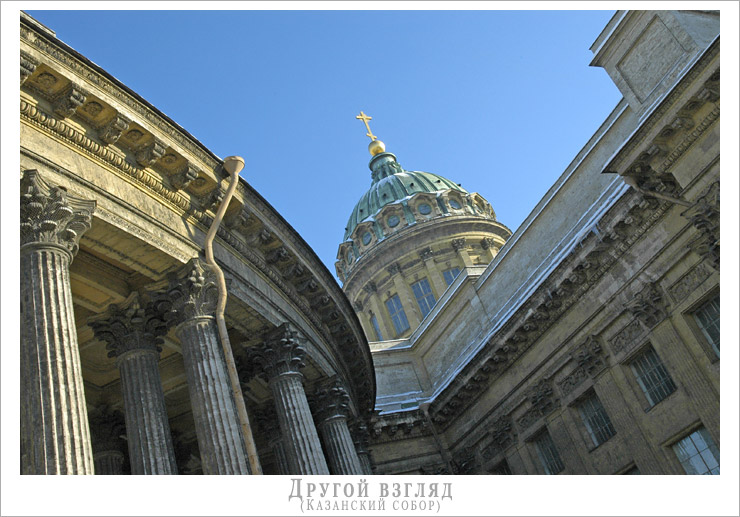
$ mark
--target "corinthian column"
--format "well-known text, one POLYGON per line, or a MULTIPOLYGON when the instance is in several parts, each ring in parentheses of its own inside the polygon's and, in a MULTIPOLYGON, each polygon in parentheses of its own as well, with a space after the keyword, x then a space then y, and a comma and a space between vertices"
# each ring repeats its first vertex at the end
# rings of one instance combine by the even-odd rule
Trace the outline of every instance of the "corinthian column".
POLYGON ((116 364, 119 369, 123 396, 130 463, 132 474, 177 474, 177 470, 160 374, 158 366, 161 338, 168 330, 162 317, 157 314, 151 304, 145 307, 138 292, 133 292, 121 305, 111 304, 106 312, 92 317, 87 321, 97 338, 106 342, 110 357, 116 357, 116 364))
POLYGON ((299 370, 304 366, 305 350, 299 343, 296 332, 292 331, 287 324, 283 324, 274 331, 268 334, 262 344, 252 349, 253 359, 259 363, 263 369, 263 376, 268 381, 273 397, 280 428, 288 458, 291 474, 329 474, 302 382, 303 377, 299 370))
POLYGON ((188 387, 204 474, 250 474, 246 451, 242 439, 238 415, 219 338, 215 314, 218 296, 216 276, 209 265, 200 259, 194 258, 187 263, 178 277, 171 280, 167 292, 158 297, 158 303, 162 308, 169 307, 176 326, 176 333, 181 342, 188 387))
POLYGON ((21 471, 27 474, 93 474, 93 462, 75 322, 70 284, 69 266, 77 250, 80 237, 90 226, 96 202, 69 197, 64 188, 48 186, 35 170, 27 170, 22 174, 20 207, 21 361, 21 471))
POLYGON ((255 413, 257 424, 263 436, 267 437, 268 444, 272 451, 274 458, 277 474, 284 475, 290 474, 290 467, 285 447, 280 431, 278 418, 273 406, 269 406, 255 413))
POLYGON ((349 410, 349 398, 345 389, 337 380, 319 389, 314 398, 314 405, 316 417, 326 450, 328 460, 331 473, 337 475, 358 475, 364 473, 353 442, 347 423, 347 417, 349 410))
POLYGON ((122 436, 126 433, 124 418, 122 414, 105 405, 94 408, 89 414, 95 470, 95 475, 122 475, 125 458, 124 452, 127 447, 122 436))
POLYGON ((372 475, 372 460, 370 456, 369 445, 369 432, 366 424, 361 421, 356 421, 353 427, 354 442, 358 457, 362 466, 363 474, 372 475))

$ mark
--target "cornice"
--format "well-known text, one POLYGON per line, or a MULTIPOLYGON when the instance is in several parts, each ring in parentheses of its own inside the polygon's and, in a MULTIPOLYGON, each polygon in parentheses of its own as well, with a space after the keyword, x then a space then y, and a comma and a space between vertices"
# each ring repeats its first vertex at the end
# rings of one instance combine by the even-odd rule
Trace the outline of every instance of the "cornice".
MULTIPOLYGON (((356 400, 361 401, 365 411, 372 411, 375 397, 375 383, 372 359, 360 323, 336 281, 313 251, 272 206, 244 181, 240 180, 237 191, 251 208, 241 207, 249 215, 257 215, 258 225, 272 237, 277 234, 291 252, 283 263, 304 263, 310 280, 304 274, 299 278, 281 268, 279 262, 271 263, 264 255, 275 247, 271 244, 265 252, 248 244, 248 236, 222 225, 217 233, 222 242, 241 255, 276 286, 303 313, 334 352, 348 373, 348 383, 356 400), (287 281, 284 277, 300 282, 299 286, 287 281)), ((50 135, 79 152, 102 162, 176 212, 188 215, 193 223, 205 232, 213 220, 206 212, 221 189, 220 184, 212 191, 200 196, 189 196, 169 185, 147 167, 134 165, 112 146, 102 145, 88 137, 73 125, 48 113, 21 98, 21 120, 50 135), (200 208, 191 203, 193 199, 199 200, 200 208)), ((208 170, 219 171, 221 160, 183 129, 102 69, 51 35, 38 32, 29 20, 21 19, 21 40, 30 47, 110 95, 161 133, 175 142, 199 160, 208 170)), ((160 154, 165 144, 154 136, 152 151, 160 154)), ((147 166, 146 157, 137 155, 137 160, 147 166)), ((68 116, 73 115, 77 105, 68 116)))

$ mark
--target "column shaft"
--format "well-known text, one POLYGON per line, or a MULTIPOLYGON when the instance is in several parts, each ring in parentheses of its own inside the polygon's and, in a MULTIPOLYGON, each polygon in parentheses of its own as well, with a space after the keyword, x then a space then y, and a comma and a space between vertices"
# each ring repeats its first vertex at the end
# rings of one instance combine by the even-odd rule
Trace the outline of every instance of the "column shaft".
POLYGON ((290 474, 290 467, 287 453, 282 439, 278 439, 270 442, 271 448, 275 459, 276 467, 277 465, 278 474, 283 475, 290 474))
POLYGON ((177 469, 158 366, 158 352, 154 350, 143 350, 139 349, 124 353, 117 361, 120 372, 124 404, 128 446, 132 474, 177 474, 177 469))
POLYGON ((331 473, 337 475, 359 475, 364 473, 348 428, 346 418, 342 415, 335 415, 322 422, 319 427, 327 450, 326 451, 331 473))
POLYGON ((22 382, 21 401, 22 473, 31 474, 93 474, 92 452, 83 385, 69 276, 70 253, 59 245, 27 245, 21 248, 21 378, 22 382))
POLYGON ((291 474, 329 474, 329 470, 325 460, 304 389, 301 381, 302 375, 297 372, 280 373, 270 380, 270 386, 274 400, 282 434, 288 454, 291 467, 291 474))
POLYGON ((108 451, 95 454, 94 463, 96 475, 122 475, 123 471, 124 455, 118 451, 108 451))
POLYGON ((181 341, 187 380, 204 474, 250 474, 246 452, 242 440, 239 421, 217 332, 215 317, 203 316, 190 319, 178 326, 177 334, 181 341))

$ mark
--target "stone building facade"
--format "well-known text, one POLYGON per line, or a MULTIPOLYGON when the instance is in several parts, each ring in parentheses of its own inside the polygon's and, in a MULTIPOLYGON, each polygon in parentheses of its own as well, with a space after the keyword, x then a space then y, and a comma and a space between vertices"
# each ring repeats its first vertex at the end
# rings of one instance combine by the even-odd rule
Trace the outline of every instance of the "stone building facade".
MULTIPOLYGON (((378 474, 637 474, 719 473, 720 420, 719 381, 719 13, 702 11, 618 11, 593 45, 593 66, 604 67, 624 97, 513 236, 494 220, 491 209, 478 214, 488 225, 482 230, 469 218, 450 233, 443 233, 454 217, 431 222, 438 234, 419 223, 391 233, 383 225, 388 207, 356 217, 368 194, 357 205, 338 255, 337 271, 368 335, 376 369, 378 394, 370 431, 370 447, 378 474), (408 288, 423 275, 432 279, 435 304, 398 337, 386 330, 398 306, 412 313, 425 301, 408 288), (442 280, 454 250, 460 272, 448 286, 442 280), (347 267, 347 252, 360 248, 354 269, 347 267), (490 232, 492 253, 483 254, 484 232, 490 232), (365 226, 371 237, 365 250, 361 240, 365 226), (478 252, 473 260, 463 258, 463 248, 478 252), (383 339, 374 331, 373 315, 379 322, 383 339), (398 305, 387 302, 405 290, 398 305)), ((427 195, 431 200, 465 196, 451 181, 427 195)), ((370 162, 374 172, 380 154, 370 162)))
POLYGON ((363 431, 375 404, 375 383, 371 355, 360 323, 334 278, 307 244, 263 198, 241 179, 233 195, 228 194, 230 167, 172 121, 96 65, 57 39, 53 32, 22 13, 20 22, 21 350, 21 472, 39 474, 255 474, 357 474, 371 472, 363 431), (218 269, 203 254, 207 233, 215 227, 216 212, 228 201, 212 247, 218 269), (219 312, 219 269, 225 278, 227 302, 223 320, 219 312))
POLYGON ((171 474, 229 473, 350 474, 670 474, 719 471, 720 424, 719 397, 719 14, 706 11, 618 11, 593 45, 594 65, 605 69, 624 97, 513 235, 483 197, 435 174, 402 169, 394 155, 371 143, 371 186, 351 215, 335 263, 343 291, 302 238, 245 181, 239 181, 218 230, 213 252, 227 283, 228 300, 223 321, 218 316, 219 275, 201 251, 229 189, 228 162, 217 157, 174 122, 29 17, 21 15, 20 97, 22 473, 171 474))

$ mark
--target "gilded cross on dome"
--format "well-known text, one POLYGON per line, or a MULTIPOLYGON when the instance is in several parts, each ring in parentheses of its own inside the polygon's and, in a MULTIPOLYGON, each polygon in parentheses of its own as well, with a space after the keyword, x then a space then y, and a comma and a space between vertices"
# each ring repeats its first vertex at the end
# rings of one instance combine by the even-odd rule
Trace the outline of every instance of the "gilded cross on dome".
POLYGON ((377 138, 376 136, 372 134, 371 130, 368 123, 369 120, 372 120, 372 117, 365 115, 363 111, 361 111, 359 115, 356 116, 356 119, 362 120, 366 126, 367 130, 366 136, 370 137, 374 142, 377 138))

